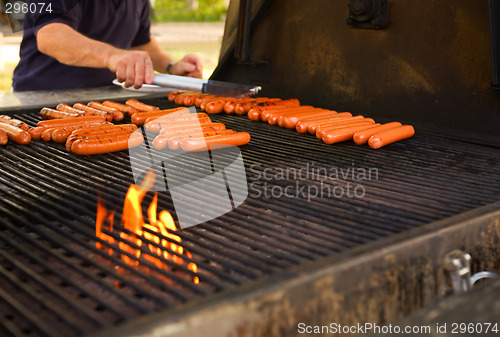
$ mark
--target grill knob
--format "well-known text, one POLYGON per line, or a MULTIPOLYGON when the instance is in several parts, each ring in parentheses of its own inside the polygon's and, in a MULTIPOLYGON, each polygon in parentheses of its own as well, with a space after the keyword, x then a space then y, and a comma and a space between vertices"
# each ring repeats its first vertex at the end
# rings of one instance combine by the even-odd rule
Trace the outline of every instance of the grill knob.
POLYGON ((349 5, 351 13, 351 18, 359 22, 369 21, 374 15, 374 5, 373 0, 351 0, 349 5))
POLYGON ((349 9, 349 16, 345 23, 355 28, 374 29, 379 29, 387 27, 388 23, 388 0, 350 0, 348 5, 349 9))
POLYGON ((373 7, 371 1, 372 0, 351 0, 350 7, 354 15, 359 16, 365 14, 371 13, 372 7, 373 7))

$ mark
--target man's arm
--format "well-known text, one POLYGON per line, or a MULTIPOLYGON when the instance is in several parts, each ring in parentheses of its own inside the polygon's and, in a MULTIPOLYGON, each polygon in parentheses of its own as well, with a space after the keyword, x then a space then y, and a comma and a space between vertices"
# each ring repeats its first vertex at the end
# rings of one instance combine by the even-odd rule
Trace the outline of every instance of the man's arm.
MULTIPOLYGON (((155 38, 152 36, 150 42, 142 45, 131 48, 135 50, 147 51, 150 56, 155 70, 159 72, 165 72, 169 64, 173 62, 173 58, 166 53, 160 46, 155 38)), ((177 75, 187 76, 201 78, 202 76, 202 66, 200 58, 195 55, 189 54, 179 61, 174 63, 171 69, 171 73, 177 75)))
POLYGON ((67 25, 62 23, 50 23, 39 29, 36 37, 39 51, 54 58, 64 64, 75 66, 99 68, 107 68, 116 73, 118 81, 124 82, 127 87, 133 85, 136 89, 140 88, 143 83, 151 84, 154 78, 153 63, 147 51, 143 50, 125 50, 117 48, 105 43, 88 38, 67 25))

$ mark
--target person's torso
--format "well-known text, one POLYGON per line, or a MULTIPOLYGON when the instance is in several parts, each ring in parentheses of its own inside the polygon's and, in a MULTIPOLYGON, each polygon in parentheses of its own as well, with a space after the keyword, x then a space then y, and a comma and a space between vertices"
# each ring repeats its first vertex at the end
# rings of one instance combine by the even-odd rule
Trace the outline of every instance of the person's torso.
MULTIPOLYGON (((50 90, 93 87, 110 85, 115 76, 109 69, 103 69, 70 66, 62 64, 53 58, 39 52, 37 46, 33 26, 36 22, 40 22, 40 17, 33 18, 27 14, 25 21, 25 29, 20 51, 21 59, 14 72, 13 87, 15 91, 38 90, 50 90)), ((149 0, 78 0, 66 15, 59 17, 63 19, 57 22, 70 23, 75 30, 88 37, 124 49, 129 49, 133 44, 139 32, 145 26, 144 9, 149 0)), ((47 19, 58 19, 49 17, 47 19)))

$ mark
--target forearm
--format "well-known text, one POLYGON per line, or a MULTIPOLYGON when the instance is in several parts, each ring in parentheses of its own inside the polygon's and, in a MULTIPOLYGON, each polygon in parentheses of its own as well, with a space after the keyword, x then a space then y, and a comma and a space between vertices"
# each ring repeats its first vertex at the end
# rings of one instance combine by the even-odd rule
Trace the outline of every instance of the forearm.
POLYGON ((62 23, 51 23, 41 28, 37 34, 37 42, 38 48, 41 52, 54 58, 61 63, 74 66, 98 68, 108 68, 110 56, 120 51, 120 50, 108 44, 91 39, 79 33, 69 26, 62 23))
POLYGON ((142 45, 133 47, 131 49, 144 51, 148 52, 153 63, 153 66, 156 71, 163 73, 166 71, 168 65, 175 60, 166 52, 161 48, 157 40, 152 36, 149 43, 142 45))

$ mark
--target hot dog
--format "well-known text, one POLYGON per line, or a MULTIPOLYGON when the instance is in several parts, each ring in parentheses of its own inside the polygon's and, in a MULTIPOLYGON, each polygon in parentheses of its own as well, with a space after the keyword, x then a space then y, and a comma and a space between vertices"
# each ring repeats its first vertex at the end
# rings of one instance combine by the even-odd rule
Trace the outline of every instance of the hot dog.
POLYGON ((145 125, 147 131, 154 133, 160 133, 164 129, 169 130, 176 127, 186 127, 194 125, 197 126, 199 125, 212 123, 211 119, 207 117, 203 117, 196 120, 183 120, 164 122, 158 122, 154 121, 145 125))
MULTIPOLYGON (((210 118, 207 113, 179 113, 175 114, 169 114, 165 115, 148 117, 145 122, 147 123, 155 121, 160 122, 164 124, 171 122, 178 121, 190 120, 194 120, 202 118, 210 118)), ((180 111, 183 111, 189 111, 186 109, 182 110, 180 111)))
POLYGON ((8 142, 8 137, 6 133, 2 131, 0 131, 0 145, 6 145, 8 142))
POLYGON ((324 127, 319 127, 317 130, 316 137, 321 140, 324 134, 324 133, 328 131, 340 129, 340 128, 360 126, 367 125, 374 125, 375 121, 372 119, 364 118, 366 119, 362 119, 355 122, 349 122, 347 121, 333 125, 329 125, 324 127))
POLYGON ((197 98, 203 95, 207 95, 200 92, 192 91, 178 91, 173 93, 169 93, 168 97, 169 101, 173 102, 180 105, 189 106, 193 106, 196 99, 197 98))
POLYGON ((300 107, 300 101, 297 99, 288 99, 290 100, 285 100, 269 102, 263 102, 255 104, 248 112, 248 117, 252 120, 256 120, 256 121, 260 119, 260 114, 265 110, 278 110, 286 108, 296 107, 300 107))
POLYGON ((201 96, 196 99, 195 100, 195 106, 203 110, 206 103, 212 101, 222 99, 222 100, 226 98, 224 97, 213 95, 203 95, 205 96, 201 96))
POLYGON ((211 102, 213 101, 222 100, 226 100, 226 97, 215 96, 211 98, 209 98, 207 97, 202 99, 201 103, 199 108, 204 111, 206 110, 206 105, 211 102))
POLYGON ((79 117, 82 116, 78 113, 74 113, 66 112, 44 107, 44 108, 41 109, 40 113, 40 117, 45 120, 50 119, 66 119, 79 117))
POLYGON ((389 144, 405 139, 412 137, 415 133, 413 126, 409 125, 405 125, 390 129, 377 133, 370 137, 368 141, 368 145, 373 149, 378 149, 389 144))
POLYGON ((189 139, 185 139, 181 142, 181 146, 182 150, 187 151, 199 151, 210 150, 227 147, 234 146, 240 146, 248 144, 251 138, 249 132, 236 132, 238 133, 227 134, 194 139, 194 138, 189 139))
POLYGON ((185 116, 189 116, 194 115, 194 116, 186 118, 182 118, 170 120, 166 119, 159 119, 153 120, 145 124, 145 128, 148 132, 157 133, 161 132, 162 129, 166 128, 168 129, 176 126, 183 125, 195 125, 212 123, 211 119, 207 116, 201 116, 199 117, 194 114, 193 113, 185 116))
POLYGON ((247 114, 248 118, 254 121, 260 121, 262 112, 267 111, 280 110, 284 109, 288 109, 292 108, 290 106, 282 105, 275 105, 277 106, 263 107, 255 107, 249 110, 247 114))
POLYGON ((137 132, 134 132, 130 134, 120 134, 116 136, 84 140, 84 139, 76 139, 71 146, 71 152, 78 155, 91 155, 108 153, 120 151, 139 146, 142 144, 144 139, 141 133, 137 132))
POLYGON ((80 128, 75 130, 71 132, 71 137, 88 137, 92 135, 105 135, 109 133, 124 132, 128 132, 130 133, 139 130, 137 126, 133 124, 126 124, 118 125, 108 124, 106 125, 96 125, 89 127, 80 128))
POLYGON ((274 102, 281 102, 282 100, 278 98, 269 98, 265 97, 263 98, 259 98, 251 99, 240 102, 235 105, 234 109, 234 113, 239 115, 246 114, 255 104, 267 102, 269 103, 274 102))
MULTIPOLYGON (((181 146, 180 145, 180 141, 185 138, 194 135, 202 136, 206 136, 213 133, 217 131, 212 128, 206 128, 202 130, 198 129, 193 129, 182 132, 163 134, 158 135, 152 143, 153 147, 159 150, 167 147, 170 140, 175 138, 177 141, 176 145, 170 149, 178 149, 177 145, 181 146)), ((218 130, 221 131, 227 131, 225 130, 218 130)))
POLYGON ((308 131, 308 127, 313 123, 326 123, 335 120, 343 119, 352 117, 352 114, 347 112, 342 112, 330 117, 316 117, 303 119, 298 122, 296 126, 296 128, 297 132, 302 133, 307 133, 308 131))
POLYGON ((318 117, 333 117, 339 114, 335 111, 327 110, 320 110, 313 112, 304 112, 291 115, 280 116, 278 119, 278 126, 293 129, 297 126, 296 125, 300 120, 309 118, 318 117))
POLYGON ((263 110, 260 115, 260 119, 264 122, 268 122, 269 117, 277 118, 281 115, 286 113, 309 110, 314 108, 316 107, 310 106, 304 106, 294 107, 296 106, 288 107, 281 109, 274 109, 274 108, 263 110))
POLYGON ((18 127, 26 131, 30 130, 29 129, 29 126, 24 122, 18 119, 15 119, 9 116, 5 115, 0 115, 0 122, 12 125, 16 127, 18 127))
POLYGON ((173 102, 176 104, 181 105, 188 106, 194 105, 195 96, 197 96, 201 93, 190 91, 185 91, 187 92, 183 92, 176 95, 173 102))
POLYGON ((98 132, 85 135, 81 136, 72 134, 67 138, 66 143, 66 149, 70 152, 71 152, 71 148, 73 143, 78 140, 83 140, 87 141, 95 139, 113 138, 122 135, 129 135, 133 133, 135 131, 131 130, 120 129, 116 129, 114 130, 109 130, 105 132, 98 132))
POLYGON ((30 143, 31 139, 31 135, 26 131, 18 127, 9 124, 3 123, 0 122, 0 131, 4 132, 7 136, 9 140, 21 145, 25 145, 30 143))
POLYGON ((173 102, 174 102, 175 98, 178 94, 182 93, 184 91, 173 91, 169 93, 167 97, 168 101, 173 102))
POLYGON ((308 132, 312 134, 317 134, 318 129, 324 128, 335 125, 336 124, 350 122, 356 122, 360 120, 363 120, 365 117, 361 115, 360 115, 355 116, 338 118, 331 118, 330 120, 326 121, 319 121, 311 123, 308 127, 308 132))
POLYGON ((62 126, 54 126, 50 127, 42 126, 38 126, 34 128, 29 129, 28 133, 29 132, 33 140, 37 140, 42 139, 46 141, 54 140, 59 143, 63 143, 72 131, 82 128, 90 126, 105 125, 104 123, 98 122, 93 123, 79 124, 61 127, 62 126), (51 133, 45 132, 50 129, 52 131, 51 133), (65 139, 61 140, 63 136, 65 139))
POLYGON ((130 116, 138 112, 138 110, 137 109, 133 107, 128 105, 107 100, 101 103, 104 105, 115 109, 116 109, 122 112, 126 115, 130 116))
POLYGON ((42 132, 41 139, 46 142, 50 142, 52 139, 52 134, 56 128, 49 128, 42 132))
POLYGON ((99 110, 108 112, 113 113, 120 110, 117 109, 112 107, 110 107, 96 101, 90 101, 87 105, 90 107, 94 108, 99 110))
POLYGON ((255 104, 255 107, 261 107, 259 108, 265 107, 269 107, 288 106, 300 106, 300 102, 298 99, 294 98, 295 99, 281 100, 277 100, 261 102, 255 104))
POLYGON ((236 103, 234 106, 233 111, 235 114, 242 115, 248 112, 257 102, 256 100, 247 99, 236 103))
POLYGON ((52 140, 56 142, 57 143, 62 143, 66 142, 71 133, 76 130, 82 129, 88 127, 85 125, 78 125, 76 126, 71 126, 59 128, 55 128, 51 136, 52 140))
POLYGON ((42 133, 48 128, 44 127, 35 127, 29 129, 28 132, 31 136, 32 140, 40 140, 41 138, 42 133))
POLYGON ((201 137, 197 134, 168 137, 167 140, 168 144, 168 148, 171 150, 177 150, 181 149, 181 144, 184 140, 189 138, 196 139, 204 137, 215 136, 220 135, 231 134, 236 133, 236 131, 231 129, 226 129, 228 130, 221 130, 207 131, 202 133, 201 137))
POLYGON ((226 126, 222 123, 209 123, 205 124, 193 123, 185 123, 181 124, 174 125, 176 124, 161 129, 159 133, 161 135, 177 135, 180 133, 188 133, 193 130, 197 130, 201 128, 202 131, 205 131, 207 129, 211 129, 215 131, 225 130, 226 126))
MULTIPOLYGON (((351 126, 333 130, 329 130, 325 132, 322 137, 323 142, 327 144, 331 144, 351 139, 355 133, 373 126, 374 125, 366 124, 365 125, 351 126)), ((379 124, 373 124, 377 126, 381 124, 379 124)))
POLYGON ((370 128, 362 131, 360 131, 354 134, 353 137, 354 142, 359 145, 366 144, 371 136, 382 131, 401 126, 402 124, 398 122, 390 122, 392 123, 387 123, 379 126, 370 128))
MULTIPOLYGON (((71 146, 74 141, 78 139, 87 138, 97 138, 102 135, 110 133, 105 131, 112 127, 116 126, 112 124, 102 124, 84 125, 71 131, 72 128, 67 128, 72 132, 68 135, 65 134, 61 137, 66 137, 66 149, 71 153, 71 146)), ((119 133, 130 133, 134 131, 132 130, 126 131, 120 130, 119 133)), ((55 134, 58 130, 53 131, 53 138, 55 134)), ((67 130, 63 132, 67 134, 67 130)))
POLYGON ((206 94, 204 94, 199 92, 188 95, 186 95, 183 102, 183 105, 187 107, 194 106, 195 104, 195 100, 199 97, 206 94))
POLYGON ((200 108, 201 105, 204 100, 208 98, 216 97, 216 96, 208 94, 204 94, 199 96, 195 99, 195 107, 200 108))
POLYGON ((231 101, 225 100, 217 100, 209 102, 208 102, 205 107, 205 110, 207 113, 214 114, 220 113, 224 111, 226 105, 231 103, 231 101))
POLYGON ((80 116, 86 116, 91 115, 85 111, 79 110, 68 105, 63 103, 61 103, 56 106, 56 110, 73 114, 77 114, 80 116))
POLYGON ((139 111, 148 111, 152 112, 158 110, 159 110, 159 108, 151 105, 145 104, 134 99, 130 99, 126 101, 126 105, 127 105, 131 106, 135 108, 139 111))
POLYGON ((108 112, 113 114, 113 120, 118 121, 119 121, 123 120, 124 116, 123 112, 115 108, 110 107, 95 101, 92 101, 87 104, 90 107, 103 111, 108 112))
POLYGON ((186 93, 187 92, 182 92, 184 93, 180 93, 176 95, 174 99, 174 103, 178 105, 183 105, 184 100, 186 93))
POLYGON ((145 124, 147 119, 151 117, 157 117, 157 118, 168 115, 175 112, 178 114, 184 113, 187 114, 189 113, 189 109, 182 107, 178 108, 177 108, 162 110, 156 110, 152 112, 151 111, 145 112, 138 112, 131 116, 131 120, 133 124, 139 125, 143 125, 145 124))
POLYGON ((105 117, 108 122, 111 122, 113 119, 113 113, 96 109, 88 106, 81 103, 76 103, 72 106, 76 109, 87 112, 88 113, 93 116, 100 116, 105 117))
POLYGON ((285 111, 281 112, 276 112, 269 115, 267 120, 268 124, 273 125, 277 125, 279 121, 279 120, 281 116, 281 122, 283 122, 283 118, 289 116, 294 116, 300 113, 304 112, 313 113, 325 111, 324 109, 309 107, 310 108, 306 108, 299 110, 294 110, 286 112, 285 111))
POLYGON ((105 118, 101 116, 84 116, 86 117, 71 118, 67 119, 63 119, 47 120, 38 122, 36 126, 47 127, 62 127, 74 125, 88 124, 103 123, 105 122, 105 118))
POLYGON ((223 108, 223 111, 228 114, 233 114, 234 112, 235 107, 239 102, 239 100, 237 99, 233 99, 227 101, 223 108))

